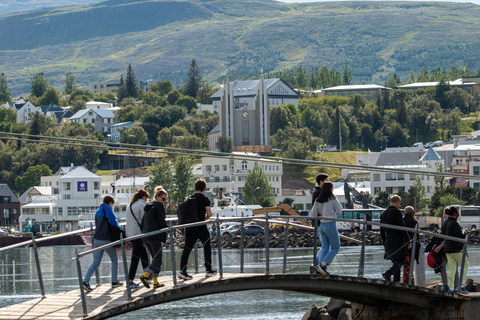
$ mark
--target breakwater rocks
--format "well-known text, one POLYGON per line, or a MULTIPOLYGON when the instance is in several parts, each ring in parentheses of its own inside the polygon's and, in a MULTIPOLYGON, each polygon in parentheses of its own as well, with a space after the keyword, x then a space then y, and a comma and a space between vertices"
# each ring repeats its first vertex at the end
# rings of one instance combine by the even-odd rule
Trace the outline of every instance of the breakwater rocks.
MULTIPOLYGON (((288 232, 288 247, 294 248, 309 247, 313 247, 315 239, 314 232, 301 228, 291 228, 288 232)), ((278 228, 270 229, 269 240, 269 244, 270 248, 284 248, 285 233, 278 228)), ((265 248, 265 234, 259 234, 254 236, 245 235, 244 240, 244 248, 265 248)), ((341 237, 341 246, 356 246, 360 245, 358 241, 362 241, 362 232, 341 232, 340 234, 348 238, 341 237), (347 238, 358 240, 356 242, 347 238)), ((232 235, 226 234, 222 236, 222 248, 229 249, 238 249, 241 245, 241 239, 240 235, 232 235)), ((367 231, 366 236, 366 245, 382 245, 382 243, 379 231, 367 231)), ((467 231, 470 244, 480 244, 480 230, 467 231)), ((178 232, 175 237, 174 244, 176 248, 183 248, 184 238, 182 233, 178 232)), ((211 244, 213 248, 217 248, 217 236, 211 236, 211 244)), ((165 247, 169 248, 170 243, 168 240, 165 247)), ((430 237, 427 237, 426 242, 428 242, 430 237)), ((320 246, 320 242, 317 244, 320 246)))
MULTIPOLYGON (((73 235, 60 238, 49 239, 45 241, 37 242, 37 246, 47 246, 70 245, 83 245, 84 243, 80 235, 73 235)), ((15 236, 7 236, 5 237, 0 237, 0 247, 3 247, 23 242, 28 241, 33 239, 31 237, 15 236)))

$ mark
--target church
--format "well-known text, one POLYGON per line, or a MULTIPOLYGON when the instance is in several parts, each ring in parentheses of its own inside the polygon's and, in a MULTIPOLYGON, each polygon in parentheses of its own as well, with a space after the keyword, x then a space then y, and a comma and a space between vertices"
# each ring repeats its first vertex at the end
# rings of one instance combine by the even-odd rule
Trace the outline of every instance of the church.
POLYGON ((234 151, 253 152, 269 152, 273 149, 270 144, 270 121, 269 116, 270 106, 292 103, 297 106, 299 101, 299 94, 292 89, 289 85, 279 78, 271 79, 264 79, 263 76, 258 80, 238 81, 230 82, 228 76, 224 87, 211 96, 215 111, 219 109, 219 124, 209 132, 209 151, 218 151, 216 146, 220 137, 231 137, 233 142, 234 151))

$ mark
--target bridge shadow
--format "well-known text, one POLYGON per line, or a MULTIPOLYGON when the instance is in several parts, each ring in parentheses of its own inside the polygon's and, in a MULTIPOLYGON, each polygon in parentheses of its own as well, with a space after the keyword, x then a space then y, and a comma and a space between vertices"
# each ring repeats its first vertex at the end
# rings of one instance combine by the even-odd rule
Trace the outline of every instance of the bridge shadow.
MULTIPOLYGON (((228 292, 265 289, 297 291, 331 297, 379 308, 387 308, 393 305, 397 306, 402 305, 417 308, 432 308, 432 306, 456 303, 461 304, 471 298, 467 296, 462 296, 451 293, 444 293, 437 290, 422 288, 411 285, 385 282, 381 280, 340 276, 325 276, 314 274, 272 274, 268 275, 250 274, 224 274, 223 277, 217 276, 206 279, 203 275, 195 275, 193 280, 181 282, 174 286, 171 276, 159 277, 159 281, 163 282, 166 286, 159 289, 138 289, 133 291, 131 302, 127 298, 125 288, 107 289, 102 286, 87 295, 87 303, 89 313, 87 319, 101 319, 168 302, 206 295, 228 292)), ((81 310, 81 302, 75 306, 76 315, 81 310)))

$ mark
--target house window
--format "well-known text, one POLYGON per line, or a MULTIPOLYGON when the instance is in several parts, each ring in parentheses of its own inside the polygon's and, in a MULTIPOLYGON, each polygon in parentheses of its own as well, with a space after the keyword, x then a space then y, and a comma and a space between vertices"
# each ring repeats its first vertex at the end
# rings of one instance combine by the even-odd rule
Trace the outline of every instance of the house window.
POLYGON ((13 211, 13 215, 17 215, 18 213, 18 209, 14 208, 13 211))
POLYGON ((473 175, 480 175, 480 167, 478 166, 474 166, 473 169, 473 175))
POLYGON ((207 172, 211 172, 212 170, 212 166, 210 165, 209 165, 205 166, 206 173, 207 172))
POLYGON ((65 191, 70 191, 71 190, 71 186, 70 182, 66 182, 64 185, 65 187, 65 191))
POLYGON ((95 119, 92 118, 92 121, 90 122, 95 123, 95 119))
POLYGON ((241 164, 242 168, 242 171, 246 171, 247 169, 247 161, 242 161, 242 166, 241 164))
POLYGON ((403 191, 405 191, 405 187, 398 187, 398 192, 403 191))
POLYGON ((279 182, 279 176, 277 176, 276 179, 277 182, 279 182))
POLYGON ((100 182, 94 182, 94 190, 100 190, 100 182))
POLYGON ((474 183, 473 186, 474 190, 476 191, 480 191, 480 183, 474 183))
POLYGON ((405 174, 401 173, 398 173, 398 180, 405 180, 405 174))
POLYGON ((431 191, 431 186, 427 186, 427 193, 430 193, 431 191))
POLYGON ((86 124, 86 119, 83 119, 83 123, 86 124))
POLYGON ((386 173, 385 177, 387 181, 389 181, 396 180, 394 176, 394 174, 390 173, 386 173))
POLYGON ((374 187, 374 195, 378 194, 381 190, 381 188, 379 187, 374 187))
POLYGON ((386 187, 386 192, 389 194, 393 194, 393 188, 391 187, 386 187))
POLYGON ((70 199, 70 194, 64 194, 64 199, 66 200, 70 199))
POLYGON ((218 171, 220 171, 220 166, 219 165, 215 165, 215 169, 216 173, 218 171))
POLYGON ((279 171, 279 166, 276 166, 276 170, 279 171))
POLYGON ((380 181, 380 174, 376 173, 375 175, 374 173, 374 181, 380 181))
POLYGON ((10 197, 5 197, 4 196, 3 201, 5 204, 9 204, 10 202, 10 197))

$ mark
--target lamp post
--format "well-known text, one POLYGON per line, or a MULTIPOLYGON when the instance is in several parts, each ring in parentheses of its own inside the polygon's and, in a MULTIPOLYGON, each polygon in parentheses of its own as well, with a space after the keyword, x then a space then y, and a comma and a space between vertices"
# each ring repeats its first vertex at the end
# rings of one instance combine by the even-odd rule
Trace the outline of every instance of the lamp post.
POLYGON ((260 188, 261 187, 256 187, 252 192, 252 206, 254 203, 254 197, 253 199, 254 195, 254 192, 260 188))

